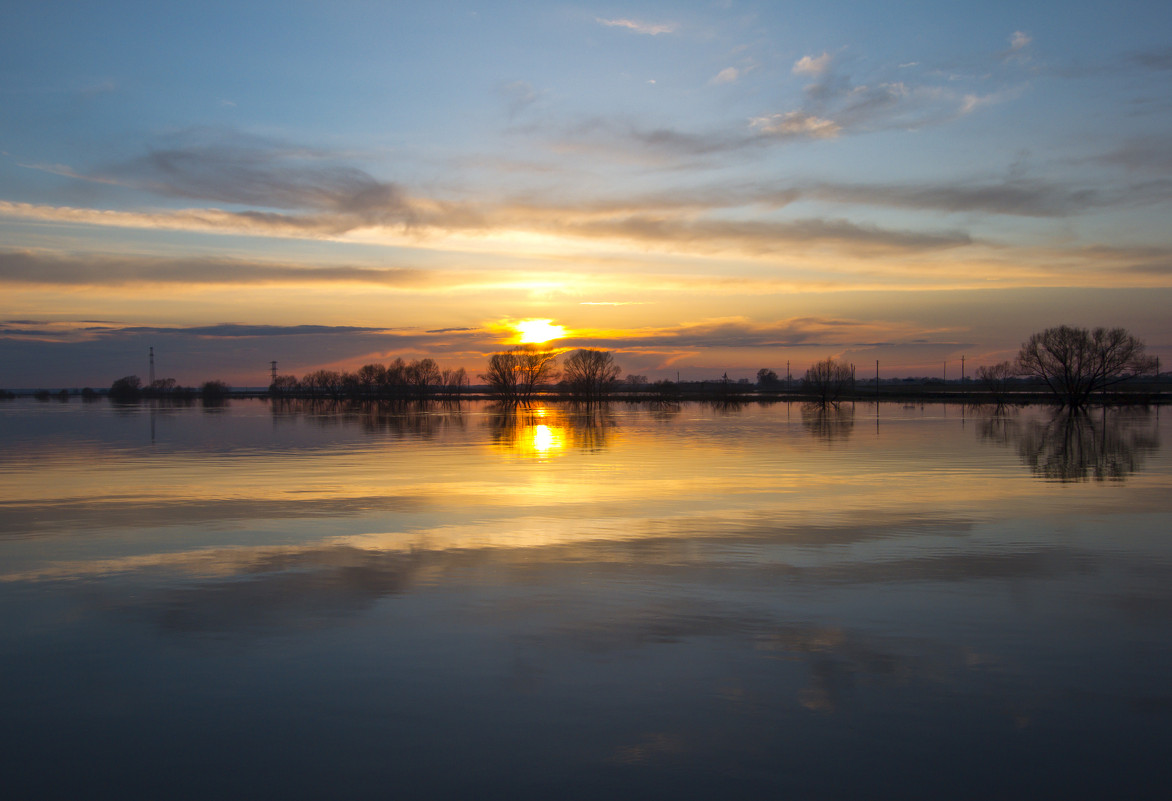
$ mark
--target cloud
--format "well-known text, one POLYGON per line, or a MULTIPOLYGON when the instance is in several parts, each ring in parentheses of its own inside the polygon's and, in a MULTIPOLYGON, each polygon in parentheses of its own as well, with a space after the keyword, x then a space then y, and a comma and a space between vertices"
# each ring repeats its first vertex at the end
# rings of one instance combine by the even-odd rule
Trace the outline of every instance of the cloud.
POLYGON ((1147 69, 1155 71, 1167 71, 1172 70, 1172 46, 1164 46, 1151 48, 1137 52, 1131 55, 1130 60, 1147 69))
POLYGON ((810 115, 800 111, 793 111, 754 118, 749 121, 751 127, 770 137, 781 138, 803 138, 826 139, 838 137, 842 130, 840 125, 830 120, 810 115))
POLYGON ((503 85, 499 89, 499 93, 506 103, 510 119, 514 118, 538 101, 540 95, 531 84, 525 81, 514 81, 503 85))
POLYGON ((740 73, 738 69, 730 66, 723 69, 708 82, 712 85, 716 85, 730 83, 734 83, 738 80, 740 73))
MULTIPOLYGON (((347 266, 324 267, 210 258, 167 259, 133 256, 120 257, 104 256, 76 257, 27 251, 0 251, 0 285, 79 286, 124 286, 137 284, 248 285, 284 284, 288 285, 367 284, 396 288, 420 288, 441 282, 438 275, 427 271, 409 268, 374 268, 347 266)), ((457 284, 462 277, 447 273, 457 284)), ((451 287, 445 278, 444 286, 451 287)))
POLYGON ((831 247, 857 255, 885 252, 921 252, 953 248, 971 244, 971 238, 963 232, 951 231, 927 233, 884 229, 877 226, 857 224, 846 220, 808 219, 771 222, 757 221, 667 219, 649 215, 630 215, 625 217, 584 222, 562 229, 562 233, 572 235, 618 237, 662 245, 681 244, 715 250, 734 248, 753 253, 774 253, 801 246, 831 247))
POLYGON ((223 210, 219 212, 306 229, 343 230, 360 225, 388 224, 413 225, 418 212, 397 183, 381 180, 326 153, 224 129, 193 128, 172 135, 136 158, 82 172, 63 165, 39 165, 35 168, 91 182, 126 186, 160 196, 251 207, 249 211, 223 210), (315 219, 291 217, 288 211, 315 212, 315 219))
POLYGON ((1021 31, 1015 31, 1010 38, 1010 49, 1014 52, 1018 52, 1024 49, 1032 43, 1032 37, 1021 31))
POLYGON ((760 323, 741 318, 716 319, 663 327, 635 329, 594 334, 582 339, 568 338, 564 344, 571 346, 609 347, 617 350, 667 354, 683 348, 687 350, 804 347, 826 347, 830 348, 871 347, 887 344, 894 340, 905 341, 927 334, 924 328, 898 322, 807 316, 784 319, 769 323, 760 323))
POLYGON ((798 75, 808 75, 819 76, 825 74, 828 70, 831 64, 832 58, 828 52, 824 52, 819 56, 804 56, 793 65, 792 72, 798 75))
POLYGON ((1098 189, 1071 188, 1039 182, 1012 181, 1002 183, 982 184, 967 182, 948 184, 850 184, 819 183, 793 189, 795 196, 846 203, 860 203, 883 207, 892 206, 942 212, 982 212, 1030 217, 1061 217, 1080 213, 1124 200, 1098 189))
POLYGON ((1101 157, 1101 161, 1133 171, 1149 175, 1155 173, 1167 175, 1172 173, 1172 148, 1168 147, 1167 137, 1140 137, 1128 140, 1112 151, 1101 157))
POLYGON ((604 26, 624 28, 640 34, 656 36, 657 35, 675 32, 678 26, 676 23, 650 23, 624 18, 609 19, 601 18, 595 18, 596 22, 604 26))

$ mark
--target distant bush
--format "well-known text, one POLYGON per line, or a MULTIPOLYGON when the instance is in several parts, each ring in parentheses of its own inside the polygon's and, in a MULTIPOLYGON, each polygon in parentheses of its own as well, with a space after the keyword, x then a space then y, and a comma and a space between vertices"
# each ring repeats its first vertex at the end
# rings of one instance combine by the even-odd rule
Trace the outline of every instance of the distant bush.
POLYGON ((202 384, 200 388, 200 394, 203 401, 206 404, 210 403, 215 404, 223 403, 229 396, 232 388, 224 382, 216 380, 212 380, 202 384))
POLYGON ((141 392, 141 379, 135 375, 130 375, 116 380, 112 384, 107 395, 113 400, 123 402, 133 401, 139 399, 141 392))

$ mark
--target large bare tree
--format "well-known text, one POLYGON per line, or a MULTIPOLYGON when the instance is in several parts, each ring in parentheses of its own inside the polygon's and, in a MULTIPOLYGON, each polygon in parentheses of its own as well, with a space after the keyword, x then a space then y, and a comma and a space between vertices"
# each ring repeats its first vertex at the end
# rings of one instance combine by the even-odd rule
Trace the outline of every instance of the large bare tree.
POLYGON ((557 378, 556 363, 557 352, 550 350, 543 350, 530 346, 520 346, 507 351, 491 355, 487 371, 479 377, 487 383, 492 394, 501 400, 512 403, 524 403, 532 399, 536 392, 557 378))
POLYGON ((602 400, 613 387, 621 371, 610 352, 592 349, 580 349, 567 356, 563 363, 562 377, 573 399, 589 402, 602 400))
POLYGON ((828 358, 815 364, 808 369, 802 382, 803 390, 814 398, 815 402, 825 405, 836 403, 841 396, 853 390, 855 382, 855 370, 854 365, 828 358))
POLYGON ((1016 361, 1022 374, 1042 380, 1066 406, 1079 407, 1089 402, 1094 394, 1131 377, 1154 369, 1154 360, 1146 356, 1144 343, 1122 328, 1097 328, 1093 330, 1063 325, 1035 333, 1022 346, 1016 361))

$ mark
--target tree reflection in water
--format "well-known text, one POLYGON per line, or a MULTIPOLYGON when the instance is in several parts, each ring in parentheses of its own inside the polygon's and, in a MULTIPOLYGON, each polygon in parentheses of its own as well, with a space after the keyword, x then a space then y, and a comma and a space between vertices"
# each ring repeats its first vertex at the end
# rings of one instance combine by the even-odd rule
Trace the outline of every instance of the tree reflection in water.
POLYGON ((1067 483, 1089 481, 1120 481, 1141 469, 1146 456, 1159 449, 1159 438, 1153 426, 1147 424, 1153 415, 1147 409, 1103 410, 1090 412, 1081 409, 1056 411, 1048 420, 1021 420, 1005 415, 996 415, 981 422, 980 437, 1008 447, 1015 447, 1023 463, 1037 476, 1046 480, 1067 483))
POLYGON ((302 418, 322 428, 358 425, 367 433, 381 433, 401 437, 431 439, 450 429, 463 430, 467 424, 460 401, 360 401, 321 399, 274 399, 269 402, 274 421, 289 421, 302 418))
POLYGON ((802 426, 813 436, 829 444, 846 441, 850 436, 854 426, 855 409, 853 404, 845 405, 811 402, 802 404, 801 409, 802 426))

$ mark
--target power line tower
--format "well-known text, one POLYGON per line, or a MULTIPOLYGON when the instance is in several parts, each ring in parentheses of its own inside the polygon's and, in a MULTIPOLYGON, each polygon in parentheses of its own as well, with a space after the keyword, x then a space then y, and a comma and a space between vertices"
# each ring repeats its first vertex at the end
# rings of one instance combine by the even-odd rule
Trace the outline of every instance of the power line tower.
POLYGON ((277 361, 273 360, 271 363, 271 376, 272 382, 275 382, 277 378, 277 361))

